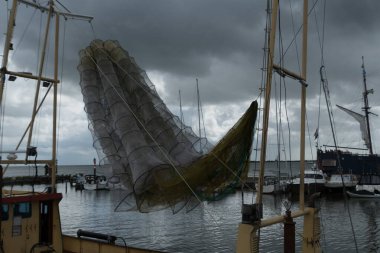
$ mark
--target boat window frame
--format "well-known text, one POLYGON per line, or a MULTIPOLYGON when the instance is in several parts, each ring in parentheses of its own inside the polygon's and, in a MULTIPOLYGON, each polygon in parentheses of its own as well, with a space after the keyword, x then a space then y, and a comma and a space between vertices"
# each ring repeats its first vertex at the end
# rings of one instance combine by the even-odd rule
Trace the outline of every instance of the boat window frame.
POLYGON ((20 203, 15 203, 13 208, 14 216, 21 216, 23 218, 30 218, 32 215, 32 207, 31 202, 18 202, 20 203), (19 210, 22 208, 26 208, 26 210, 19 210))
POLYGON ((1 221, 7 221, 9 218, 9 204, 4 204, 3 202, 2 207, 2 214, 1 221))

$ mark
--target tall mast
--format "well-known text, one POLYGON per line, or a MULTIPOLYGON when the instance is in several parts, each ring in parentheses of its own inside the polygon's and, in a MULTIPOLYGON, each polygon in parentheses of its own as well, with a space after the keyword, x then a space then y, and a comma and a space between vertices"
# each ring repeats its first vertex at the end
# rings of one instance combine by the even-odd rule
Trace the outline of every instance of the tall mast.
POLYGON ((184 118, 182 108, 182 103, 181 94, 181 90, 179 90, 179 95, 180 111, 180 115, 181 127, 181 131, 183 130, 184 120, 184 118))
POLYGON ((200 117, 200 98, 198 82, 198 78, 196 78, 196 82, 197 94, 198 110, 198 119, 199 135, 200 151, 200 153, 204 153, 202 152, 201 135, 201 125, 200 120, 201 122, 200 117))
POLYGON ((302 83, 301 94, 301 121, 300 130, 301 128, 300 137, 300 186, 299 205, 301 210, 305 209, 304 208, 304 182, 305 160, 305 132, 306 110, 306 89, 307 67, 307 45, 308 39, 307 35, 308 31, 308 0, 303 0, 303 26, 302 49, 302 63, 301 76, 305 82, 300 82, 302 83))
POLYGON ((372 156, 373 153, 372 144, 370 128, 369 120, 369 116, 370 112, 369 109, 370 109, 368 101, 368 95, 369 93, 373 93, 373 89, 369 90, 370 91, 367 90, 366 77, 366 73, 364 63, 364 58, 362 55, 362 65, 363 83, 364 89, 363 93, 364 105, 363 109, 365 113, 366 122, 368 137, 368 145, 369 151, 372 156))
MULTIPOLYGON (((36 119, 38 101, 41 84, 41 80, 44 68, 45 57, 47 45, 50 26, 50 21, 52 16, 53 10, 53 6, 51 1, 49 1, 49 11, 47 17, 47 21, 45 29, 45 33, 43 45, 40 57, 39 71, 38 76, 37 84, 35 92, 33 108, 31 121, 30 123, 29 134, 27 144, 27 148, 31 147, 32 136, 34 125, 35 117, 36 119)), ((28 158, 28 154, 26 154, 26 156, 25 160, 29 159, 28 158)))
MULTIPOLYGON (((12 8, 10 12, 7 29, 6 38, 4 45, 3 57, 0 72, 0 104, 2 104, 3 93, 6 77, 8 75, 14 80, 18 77, 37 80, 37 85, 36 89, 34 105, 31 120, 20 141, 16 148, 10 153, 17 153, 20 145, 29 130, 29 133, 26 151, 22 151, 18 153, 26 152, 26 156, 31 155, 36 155, 36 153, 32 154, 34 151, 27 150, 31 144, 31 140, 33 129, 34 120, 47 95, 46 93, 39 105, 37 106, 39 92, 41 81, 52 84, 54 95, 53 99, 52 144, 52 155, 51 159, 33 160, 23 159, 25 160, 10 159, 0 159, 1 164, 6 164, 7 166, 10 164, 50 164, 52 171, 51 178, 53 191, 55 191, 55 182, 56 162, 57 158, 56 154, 57 138, 57 87, 59 83, 58 77, 59 37, 59 16, 62 15, 66 18, 70 18, 89 21, 93 19, 92 17, 74 14, 67 12, 62 12, 56 9, 54 4, 54 0, 49 0, 49 5, 46 7, 34 2, 27 0, 13 0, 12 8), (12 71, 8 69, 9 50, 11 49, 14 26, 15 26, 16 15, 18 3, 20 3, 33 8, 36 8, 44 12, 48 13, 47 22, 45 30, 45 35, 42 52, 40 56, 38 75, 33 75, 32 73, 18 72, 12 71), (54 78, 49 78, 42 75, 48 38, 48 34, 50 25, 50 21, 55 14, 55 24, 54 63, 54 78)), ((0 154, 9 153, 0 149, 0 154)), ((47 92, 51 89, 49 87, 47 92)))
POLYGON ((267 57, 268 57, 267 62, 267 68, 265 90, 264 108, 263 119, 263 124, 262 139, 260 153, 260 169, 258 181, 259 186, 257 190, 256 199, 256 203, 261 204, 262 202, 262 196, 264 177, 265 163, 266 157, 267 141, 269 121, 270 102, 271 92, 271 88, 273 68, 274 53, 275 45, 275 41, 276 27, 278 8, 278 1, 272 1, 272 7, 271 24, 269 38, 269 47, 267 57))

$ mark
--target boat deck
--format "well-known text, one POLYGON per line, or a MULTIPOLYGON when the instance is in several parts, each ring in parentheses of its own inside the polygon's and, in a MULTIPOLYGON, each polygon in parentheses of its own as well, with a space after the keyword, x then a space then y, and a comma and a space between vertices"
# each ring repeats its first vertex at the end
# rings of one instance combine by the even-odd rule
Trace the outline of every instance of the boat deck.
POLYGON ((82 238, 71 236, 63 235, 63 253, 78 253, 82 252, 103 253, 111 253, 109 252, 116 253, 161 253, 164 251, 159 251, 146 249, 142 249, 131 247, 125 246, 121 246, 100 241, 82 238))

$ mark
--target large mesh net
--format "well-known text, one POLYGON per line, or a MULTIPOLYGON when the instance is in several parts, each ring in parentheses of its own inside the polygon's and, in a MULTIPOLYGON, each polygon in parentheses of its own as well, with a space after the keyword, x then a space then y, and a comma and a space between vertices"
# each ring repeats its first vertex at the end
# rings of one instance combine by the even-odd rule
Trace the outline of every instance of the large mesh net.
POLYGON ((118 178, 126 191, 125 197, 121 200, 116 209, 117 211, 132 210, 147 212, 170 207, 174 213, 184 208, 189 211, 204 200, 219 200, 246 179, 257 110, 257 101, 253 102, 246 112, 219 143, 214 148, 209 144, 206 138, 200 138, 176 116, 172 114, 158 95, 153 85, 146 74, 116 41, 105 41, 95 40, 85 49, 80 51, 80 62, 78 69, 81 75, 81 87, 90 129, 94 140, 94 146, 102 163, 111 165, 111 172, 112 178, 118 178))

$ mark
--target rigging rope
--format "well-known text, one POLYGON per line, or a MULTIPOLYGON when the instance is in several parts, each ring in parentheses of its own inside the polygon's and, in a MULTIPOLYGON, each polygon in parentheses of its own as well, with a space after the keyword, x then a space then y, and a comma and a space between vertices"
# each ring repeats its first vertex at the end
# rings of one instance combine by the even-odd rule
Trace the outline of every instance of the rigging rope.
MULTIPOLYGON (((341 165, 340 158, 337 146, 336 137, 335 125, 331 104, 329 93, 325 67, 324 66, 324 39, 325 33, 326 11, 326 0, 324 1, 323 16, 322 37, 321 39, 318 28, 318 36, 320 45, 321 55, 321 66, 320 70, 321 80, 321 85, 323 88, 325 95, 326 102, 330 121, 331 129, 332 131, 334 144, 337 156, 338 164, 338 171, 340 171, 341 179, 343 187, 343 191, 344 201, 346 205, 350 223, 354 243, 356 252, 359 252, 354 228, 352 218, 350 207, 348 201, 348 197, 347 197, 345 185, 343 177, 343 173, 341 165)), ((319 126, 320 115, 318 116, 318 130, 319 126)), ((317 20, 315 18, 317 26, 318 26, 317 20)), ((314 7, 318 1, 316 0, 314 7)), ((319 114, 320 114, 320 107, 319 109, 319 114)))
POLYGON ((21 43, 22 43, 28 29, 32 22, 37 11, 37 9, 34 9, 34 11, 31 16, 29 20, 26 25, 25 29, 23 31, 20 39, 13 51, 13 53, 10 59, 11 62, 12 60, 15 56, 18 51, 17 49, 18 49, 21 43))
MULTIPOLYGON (((283 56, 284 55, 285 56, 288 51, 293 43, 295 43, 296 39, 298 35, 301 31, 303 26, 303 24, 301 24, 295 35, 293 37, 291 41, 288 46, 284 52, 283 56)), ((309 11, 307 15, 309 18, 309 16, 314 9, 316 5, 319 0, 316 0, 313 5, 309 11)))

